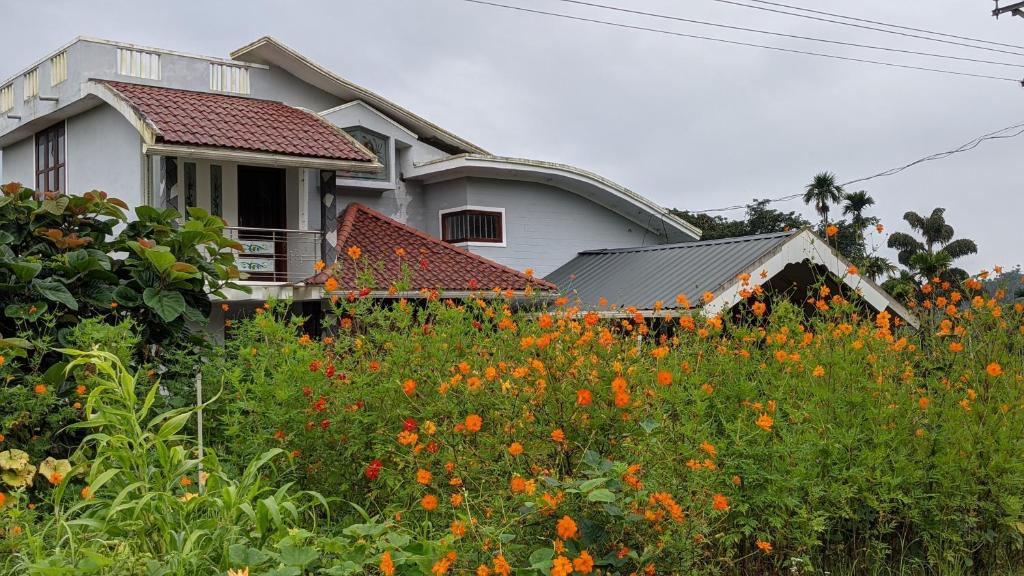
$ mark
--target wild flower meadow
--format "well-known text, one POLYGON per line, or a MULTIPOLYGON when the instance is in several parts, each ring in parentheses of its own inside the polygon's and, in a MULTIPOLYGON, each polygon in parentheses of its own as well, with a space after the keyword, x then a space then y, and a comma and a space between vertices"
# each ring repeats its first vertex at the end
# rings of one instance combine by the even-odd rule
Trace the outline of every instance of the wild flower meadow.
MULTIPOLYGON (((206 366, 206 457, 199 461, 190 431, 194 409, 183 409, 147 428, 147 417, 124 418, 145 396, 107 406, 109 426, 153 431, 115 445, 104 425, 74 458, 58 492, 28 512, 29 491, 9 491, 0 514, 0 574, 82 574, 90 561, 112 574, 444 574, 567 576, 593 574, 1018 574, 1024 558, 1024 306, 984 295, 976 278, 962 286, 930 282, 915 298, 921 329, 912 329, 888 312, 875 313, 822 285, 805 302, 772 299, 751 283, 748 301, 728 316, 703 317, 699 308, 665 311, 645 320, 632 310, 582 311, 568 298, 521 308, 505 294, 487 291, 461 301, 426 292, 421 299, 381 301, 350 293, 333 298, 331 319, 319 337, 306 333, 284 303, 267 303, 253 316, 232 322, 225 345, 206 366), (167 516, 141 501, 174 503, 167 516), (155 447, 140 455, 132 441, 155 447), (137 554, 149 561, 117 562, 137 554)), ((111 359, 88 356, 78 364, 91 364, 122 384, 93 385, 85 410, 101 410, 104 397, 129 385, 111 359)))

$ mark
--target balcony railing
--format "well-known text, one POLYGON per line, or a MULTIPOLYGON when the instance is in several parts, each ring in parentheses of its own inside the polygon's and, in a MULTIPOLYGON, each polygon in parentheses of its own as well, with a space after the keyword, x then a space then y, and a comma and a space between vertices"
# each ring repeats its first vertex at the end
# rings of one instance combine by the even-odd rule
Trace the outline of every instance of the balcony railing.
POLYGON ((314 264, 321 259, 321 242, 324 234, 320 231, 308 230, 258 228, 227 227, 224 232, 226 236, 239 242, 245 250, 237 255, 237 265, 240 271, 248 275, 244 282, 293 283, 302 281, 315 274, 314 264))

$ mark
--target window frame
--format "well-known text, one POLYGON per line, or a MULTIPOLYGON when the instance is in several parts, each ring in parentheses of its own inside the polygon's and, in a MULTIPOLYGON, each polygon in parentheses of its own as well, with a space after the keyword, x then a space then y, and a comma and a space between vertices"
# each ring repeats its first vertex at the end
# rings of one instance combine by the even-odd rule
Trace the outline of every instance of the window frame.
POLYGON ((34 137, 34 160, 35 178, 34 183, 37 193, 52 192, 67 194, 68 181, 67 158, 67 139, 66 122, 62 121, 37 132, 34 137), (50 140, 51 134, 56 134, 59 162, 50 165, 50 140), (52 172, 57 172, 56 180, 59 189, 49 189, 49 177, 52 172), (46 138, 46 144, 43 149, 43 158, 39 156, 40 138, 46 138), (40 187, 40 181, 41 177, 47 185, 40 187), (63 170, 63 181, 61 177, 61 170, 63 170))
POLYGON ((470 205, 466 205, 439 210, 439 238, 446 243, 462 247, 468 246, 487 247, 507 247, 507 229, 505 208, 470 205), (500 240, 492 240, 477 238, 472 238, 453 241, 445 239, 445 218, 458 213, 473 213, 484 215, 498 216, 498 228, 500 236, 500 240))

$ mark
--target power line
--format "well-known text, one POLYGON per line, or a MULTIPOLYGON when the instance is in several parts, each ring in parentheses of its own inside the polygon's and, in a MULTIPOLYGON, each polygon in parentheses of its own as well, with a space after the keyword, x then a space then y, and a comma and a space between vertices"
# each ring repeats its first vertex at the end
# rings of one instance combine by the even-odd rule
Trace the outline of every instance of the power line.
POLYGON ((986 60, 942 54, 871 45, 798 35, 699 20, 613 6, 581 0, 555 0, 560 2, 649 17, 745 32, 844 46, 890 52, 986 64, 1020 68, 1024 68, 1024 64, 986 60))
MULTIPOLYGON (((1005 139, 1017 137, 1024 133, 1024 123, 1019 123, 977 137, 966 143, 954 149, 926 156, 904 165, 886 170, 872 175, 856 179, 840 184, 842 188, 850 185, 882 177, 894 175, 920 164, 927 162, 946 158, 955 154, 975 149, 982 143, 989 140, 1005 139), (1018 130, 1012 133, 1007 134, 1010 130, 1018 130)), ((746 204, 703 210, 691 210, 685 211, 693 214, 732 211, 747 208, 746 204)), ((768 203, 773 203, 789 201, 803 196, 803 193, 796 193, 767 200, 768 203)))
POLYGON ((1017 83, 1021 83, 1020 79, 941 69, 895 63, 785 48, 685 33, 603 20, 504 4, 483 0, 461 0, 469 3, 485 5, 510 10, 598 24, 626 29, 649 32, 679 37, 702 40, 732 45, 758 48, 780 52, 813 56, 838 60, 863 63, 896 68, 931 72, 950 75, 996 80, 1017 83))
MULTIPOLYGON (((874 20, 850 16, 764 0, 747 0, 747 1, 816 14, 904 30, 944 37, 1024 50, 1024 46, 1005 43, 959 35, 900 25, 874 20)), ((779 10, 773 10, 756 6, 752 6, 731 0, 712 0, 714 1, 805 18, 808 18, 845 25, 849 23, 837 22, 826 19, 819 19, 800 14, 794 14, 779 10)), ((951 42, 946 42, 953 44, 981 49, 988 48, 951 42)), ((868 27, 868 29, 890 33, 894 33, 891 31, 868 27)), ((924 39, 940 42, 945 41, 935 39, 925 38, 924 39)), ((1011 54, 1020 54, 1012 52, 1004 52, 1011 54)))
MULTIPOLYGON (((966 47, 981 50, 1018 56, 1024 56, 1022 53, 961 42, 953 41, 884 29, 865 25, 802 14, 759 6, 755 6, 732 0, 711 0, 716 2, 749 8, 773 13, 786 15, 850 27, 869 30, 928 41, 966 47)), ((951 35, 924 31, 931 34, 956 37, 951 35)), ((878 23, 882 25, 898 28, 905 28, 900 26, 878 23)), ((1024 47, 1012 45, 1004 45, 1012 47, 1024 49, 1024 47)), ((799 8, 795 9, 801 10, 816 11, 799 8)), ((1003 45, 1003 44, 991 42, 995 45, 1003 45)), ((843 16, 836 16, 842 18, 848 18, 843 16)), ((980 42, 988 42, 981 40, 976 40, 980 42)), ((780 4, 774 5, 786 6, 780 4)))

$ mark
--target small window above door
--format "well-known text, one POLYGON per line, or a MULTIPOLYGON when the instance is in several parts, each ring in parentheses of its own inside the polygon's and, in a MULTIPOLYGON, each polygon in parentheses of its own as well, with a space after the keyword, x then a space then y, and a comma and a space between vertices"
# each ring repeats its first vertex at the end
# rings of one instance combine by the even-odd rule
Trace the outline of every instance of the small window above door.
POLYGON ((440 211, 440 223, 441 237, 443 241, 454 244, 505 246, 504 208, 493 208, 465 206, 440 211))

